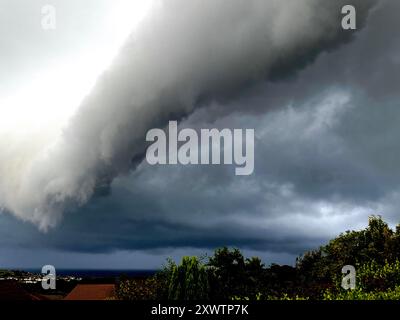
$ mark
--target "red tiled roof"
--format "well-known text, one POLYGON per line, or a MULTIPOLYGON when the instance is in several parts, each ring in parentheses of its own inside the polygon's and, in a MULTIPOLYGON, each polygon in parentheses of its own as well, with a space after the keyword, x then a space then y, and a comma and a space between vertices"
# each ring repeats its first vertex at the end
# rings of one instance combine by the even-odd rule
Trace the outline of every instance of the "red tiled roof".
POLYGON ((104 300, 108 298, 113 298, 115 291, 115 284, 78 284, 63 300, 104 300))
POLYGON ((35 300, 39 300, 41 299, 37 296, 31 294, 25 290, 15 281, 8 281, 2 280, 4 281, 0 281, 0 300, 14 301, 35 300))

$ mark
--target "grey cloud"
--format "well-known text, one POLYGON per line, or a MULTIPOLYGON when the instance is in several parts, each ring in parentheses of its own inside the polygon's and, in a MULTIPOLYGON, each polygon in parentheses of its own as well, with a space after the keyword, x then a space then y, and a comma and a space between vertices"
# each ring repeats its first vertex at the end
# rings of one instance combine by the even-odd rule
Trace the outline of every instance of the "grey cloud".
MULTIPOLYGON (((247 96, 228 104, 215 106, 195 112, 182 126, 201 127, 254 127, 258 133, 255 176, 241 179, 233 176, 230 168, 162 168, 150 170, 144 165, 123 184, 134 199, 137 206, 126 216, 134 219, 134 225, 143 226, 144 234, 157 235, 156 239, 140 241, 146 236, 125 243, 129 246, 162 246, 168 243, 178 246, 183 244, 216 246, 225 244, 239 245, 280 252, 301 252, 344 230, 364 226, 368 215, 381 213, 394 224, 398 219, 398 152, 397 144, 398 130, 398 92, 389 82, 398 76, 399 66, 392 58, 400 42, 393 41, 393 35, 381 27, 382 21, 396 28, 397 18, 389 12, 394 12, 398 4, 387 2, 371 16, 371 23, 358 37, 356 41, 334 52, 321 56, 314 64, 298 74, 297 78, 281 83, 265 84, 247 96), (219 115, 219 121, 211 117, 216 109, 229 110, 219 115), (369 55, 359 56, 365 47, 370 47, 369 55), (274 110, 261 117, 257 114, 266 109, 274 110), (382 46, 381 39, 386 37, 386 46, 382 46), (270 101, 279 102, 274 108, 270 101), (368 79, 367 74, 377 75, 368 79), (375 81, 378 74, 382 81, 375 81), (340 63, 350 60, 354 63, 340 63), (375 62, 379 63, 378 73, 375 62), (243 115, 245 109, 249 116, 243 115)), ((128 201, 121 207, 130 208, 135 206, 128 201)))
MULTIPOLYGON (((249 88, 235 99, 205 100, 201 109, 189 110, 190 116, 181 123, 181 127, 256 127, 256 169, 253 177, 235 177, 231 167, 149 167, 144 163, 139 164, 136 171, 114 180, 109 189, 105 183, 106 197, 97 196, 79 209, 67 213, 63 224, 43 235, 27 223, 20 226, 24 232, 14 236, 10 230, 8 243, 59 250, 85 252, 112 252, 116 250, 147 250, 190 247, 205 249, 223 245, 235 245, 243 248, 293 256, 315 247, 344 230, 366 226, 368 214, 380 213, 393 224, 398 222, 399 185, 398 162, 399 158, 398 145, 399 94, 397 88, 400 62, 397 57, 400 43, 397 38, 399 2, 385 0, 372 13, 365 28, 356 35, 354 40, 333 51, 326 51, 309 61, 315 61, 292 77, 285 77, 249 88)), ((125 165, 126 161, 118 158, 117 167, 107 167, 99 174, 109 182, 125 165)), ((160 124, 171 115, 166 113, 155 121, 160 124)), ((86 132, 89 139, 95 136, 95 130, 86 132)), ((130 145, 130 136, 126 135, 122 140, 130 145)), ((74 161, 71 157, 71 168, 78 170, 74 161)), ((123 151, 129 161, 132 153, 123 151)), ((98 152, 88 148, 85 153, 98 152)), ((130 148, 139 154, 141 149, 130 148)), ((68 139, 74 136, 72 131, 68 134, 68 139)), ((131 126, 122 129, 131 132, 131 126)), ((112 101, 113 95, 104 97, 112 101)))
MULTIPOLYGON (((199 104, 209 101, 226 101, 238 95, 249 84, 268 79, 275 80, 280 73, 285 77, 315 59, 317 54, 349 39, 354 33, 344 33, 340 24, 340 10, 346 1, 322 2, 313 0, 283 2, 254 0, 250 1, 236 0, 233 5, 231 1, 187 1, 175 0, 162 3, 130 39, 109 71, 100 78, 95 89, 85 101, 56 145, 31 155, 9 178, 6 174, 0 189, 13 187, 17 190, 11 196, 9 192, 3 192, 1 203, 20 218, 35 223, 44 230, 60 221, 63 210, 87 202, 93 195, 99 185, 106 185, 116 177, 130 171, 132 159, 140 159, 145 149, 144 136, 149 128, 164 126, 170 118, 179 119, 189 116, 199 104)), ((354 1, 359 9, 359 26, 363 25, 370 10, 376 1, 354 1)))

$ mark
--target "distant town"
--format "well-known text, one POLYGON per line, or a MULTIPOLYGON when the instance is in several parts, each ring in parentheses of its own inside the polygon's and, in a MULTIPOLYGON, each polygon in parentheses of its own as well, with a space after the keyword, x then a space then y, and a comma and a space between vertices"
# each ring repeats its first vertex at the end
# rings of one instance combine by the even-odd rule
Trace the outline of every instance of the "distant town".
MULTIPOLYGON (((15 270, 0 270, 0 281, 16 281, 20 283, 29 284, 40 284, 44 279, 44 275, 39 273, 35 273, 23 271, 15 270)), ((79 277, 66 275, 64 276, 60 275, 62 276, 57 276, 57 280, 69 282, 74 281, 80 281, 83 279, 79 277)))
POLYGON ((127 279, 145 279, 154 275, 155 271, 147 270, 61 270, 56 275, 54 288, 46 288, 45 284, 49 278, 46 275, 39 272, 16 270, 0 270, 0 301, 9 300, 13 301, 32 300, 113 300, 117 299, 117 291, 120 281, 127 281, 127 279))

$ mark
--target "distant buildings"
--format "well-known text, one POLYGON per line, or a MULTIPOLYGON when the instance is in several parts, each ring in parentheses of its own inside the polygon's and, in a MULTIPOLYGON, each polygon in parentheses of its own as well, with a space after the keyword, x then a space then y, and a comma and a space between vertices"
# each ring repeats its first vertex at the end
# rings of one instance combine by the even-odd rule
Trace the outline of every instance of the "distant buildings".
MULTIPOLYGON (((43 275, 37 274, 31 274, 27 275, 23 274, 25 275, 19 276, 15 275, 3 277, 0 277, 0 281, 16 281, 21 283, 32 284, 38 283, 42 281, 43 279, 43 275)), ((82 279, 83 278, 72 276, 57 276, 57 280, 61 280, 69 282, 72 281, 81 281, 82 279)))
POLYGON ((42 274, 38 274, 21 271, 2 271, 0 274, 0 300, 6 300, 10 301, 19 300, 56 300, 60 299, 69 300, 100 300, 115 299, 115 284, 77 284, 74 288, 73 286, 78 282, 82 280, 82 278, 74 276, 57 276, 57 280, 60 284, 60 288, 57 287, 57 291, 46 292, 42 290, 41 282, 42 282, 44 276, 42 274), (70 293, 65 296, 68 291, 70 293))

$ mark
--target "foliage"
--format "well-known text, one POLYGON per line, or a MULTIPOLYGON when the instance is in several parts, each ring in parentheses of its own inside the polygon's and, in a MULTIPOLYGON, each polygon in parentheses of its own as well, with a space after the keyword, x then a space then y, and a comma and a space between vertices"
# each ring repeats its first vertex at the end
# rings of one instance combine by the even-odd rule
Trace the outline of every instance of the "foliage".
POLYGON ((359 231, 347 231, 331 241, 325 246, 321 247, 317 250, 311 251, 298 258, 296 266, 301 277, 304 288, 314 287, 312 294, 317 294, 325 289, 331 289, 334 284, 335 277, 340 274, 343 266, 348 265, 361 266, 370 263, 374 263, 378 265, 383 265, 385 261, 392 262, 399 258, 399 251, 400 227, 394 233, 384 221, 378 216, 372 216, 366 229, 359 231))
POLYGON ((341 293, 334 294, 330 292, 326 292, 324 295, 325 300, 400 300, 400 286, 396 286, 395 288, 384 291, 376 291, 366 292, 361 289, 358 289, 339 292, 341 293))
POLYGON ((160 271, 158 271, 154 277, 158 285, 157 286, 156 294, 157 300, 168 300, 169 298, 169 290, 170 282, 173 271, 173 270, 176 266, 175 262, 171 259, 169 258, 168 257, 166 265, 165 263, 160 271))
POLYGON ((183 257, 181 264, 177 265, 171 262, 167 272, 168 300, 196 300, 207 299, 209 290, 208 276, 206 268, 197 257, 183 257))
POLYGON ((121 279, 121 280, 116 289, 116 298, 120 300, 155 300, 157 297, 157 282, 155 278, 151 277, 150 278, 128 279, 121 279))
POLYGON ((390 264, 387 260, 382 266, 375 261, 372 261, 356 268, 356 290, 345 290, 340 287, 341 277, 338 275, 335 279, 335 289, 326 291, 323 296, 325 300, 383 300, 400 299, 400 261, 398 260, 390 264))
MULTIPOLYGON (((246 284, 244 280, 249 280, 246 276, 245 263, 244 257, 238 249, 229 250, 229 249, 225 247, 216 250, 214 256, 210 257, 208 264, 210 272, 211 284, 211 298, 228 299, 233 295, 239 295, 246 290, 246 284)), ((256 268, 257 262, 253 262, 252 266, 256 268)))

